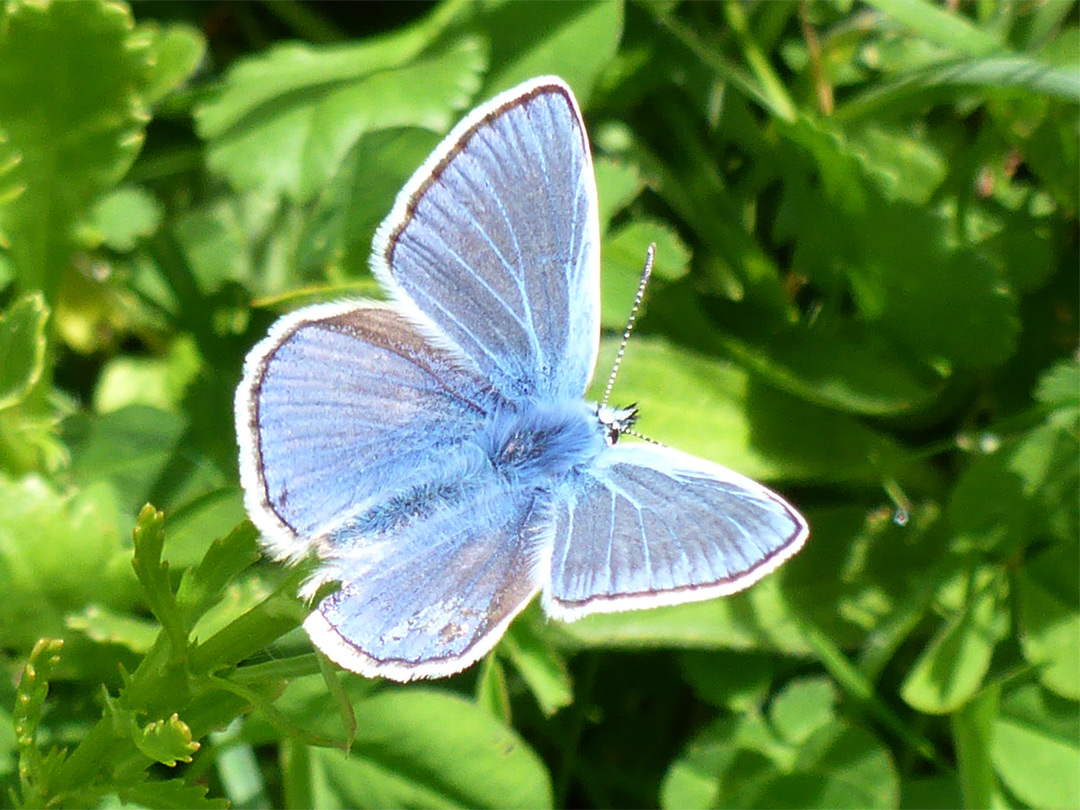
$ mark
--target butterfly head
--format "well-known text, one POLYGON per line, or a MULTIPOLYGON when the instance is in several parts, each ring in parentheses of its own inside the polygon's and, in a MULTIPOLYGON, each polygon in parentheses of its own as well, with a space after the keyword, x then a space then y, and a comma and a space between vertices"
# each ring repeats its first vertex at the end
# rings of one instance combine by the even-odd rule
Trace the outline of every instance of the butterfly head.
POLYGON ((616 444, 620 436, 625 433, 630 433, 638 418, 639 412, 635 403, 625 408, 613 408, 605 405, 597 406, 597 418, 601 425, 608 447, 616 444))

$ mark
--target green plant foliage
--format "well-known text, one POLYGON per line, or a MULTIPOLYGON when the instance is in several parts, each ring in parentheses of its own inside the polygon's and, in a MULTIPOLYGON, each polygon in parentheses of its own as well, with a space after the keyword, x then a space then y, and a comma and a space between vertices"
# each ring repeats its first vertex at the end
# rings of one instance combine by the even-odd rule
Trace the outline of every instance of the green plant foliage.
POLYGON ((0 9, 0 651, 0 807, 932 807, 1069 808, 1080 806, 1080 267, 1077 215, 1080 204, 1080 11, 1073 0, 676 2, 231 3, 11 0, 0 9), (530 605, 484 662, 444 681, 398 686, 345 673, 313 649, 300 627, 309 607, 295 596, 313 565, 288 568, 263 559, 239 489, 232 403, 244 356, 279 314, 316 301, 384 295, 367 268, 372 236, 401 186, 466 110, 526 78, 551 73, 565 77, 580 100, 594 147, 602 239, 602 347, 590 398, 601 397, 650 243, 657 248, 653 278, 612 395, 614 404, 638 403, 644 434, 770 483, 804 510, 813 531, 803 552, 761 583, 730 598, 558 624, 530 605))

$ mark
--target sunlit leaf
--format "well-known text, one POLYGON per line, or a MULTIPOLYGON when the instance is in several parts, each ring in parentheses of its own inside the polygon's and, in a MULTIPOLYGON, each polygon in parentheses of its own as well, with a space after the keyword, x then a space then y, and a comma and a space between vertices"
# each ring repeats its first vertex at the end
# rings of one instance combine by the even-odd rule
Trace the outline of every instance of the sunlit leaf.
POLYGON ((570 83, 582 102, 587 104, 590 92, 602 69, 614 55, 623 27, 623 0, 612 0, 604 3, 562 2, 553 4, 500 2, 491 3, 476 21, 489 38, 491 73, 485 83, 485 91, 491 95, 537 75, 557 74, 570 83))
POLYGON ((989 667, 991 655, 1000 637, 1000 615, 1003 608, 1004 584, 999 572, 983 569, 974 573, 965 585, 969 595, 961 611, 942 626, 916 663, 901 688, 901 694, 907 703, 924 712, 935 714, 953 711, 971 698, 979 687, 989 667))
MULTIPOLYGON (((415 45, 395 49, 390 42, 321 48, 297 44, 283 46, 239 64, 230 72, 220 93, 196 111, 200 135, 209 142, 209 163, 240 190, 258 189, 273 194, 282 193, 306 201, 327 184, 356 140, 369 131, 413 126, 444 132, 479 88, 479 73, 485 62, 483 48, 475 38, 463 38, 435 54, 419 55, 415 45)), ((398 39, 413 38, 408 33, 398 39)))
POLYGON ((324 749, 313 753, 314 800, 317 807, 339 802, 358 809, 417 804, 432 807, 549 807, 552 802, 550 779, 535 753, 511 730, 503 726, 485 710, 448 693, 421 689, 380 694, 357 705, 357 735, 350 754, 324 749), (439 728, 440 734, 430 734, 431 728, 439 728))
POLYGON ((1032 806, 1062 808, 1076 806, 1080 800, 1080 781, 1075 777, 1080 771, 1080 731, 1076 703, 1055 698, 1036 686, 1029 684, 1015 689, 1003 699, 1001 715, 995 725, 994 734, 993 762, 1001 779, 1016 796, 1032 806))
POLYGON ((142 146, 147 113, 138 89, 149 77, 156 54, 150 39, 132 34, 133 22, 126 6, 92 0, 78 3, 13 3, 6 5, 0 31, 0 115, 4 137, 0 139, 0 166, 16 163, 4 182, 22 191, 0 208, 0 231, 10 243, 10 255, 24 289, 42 288, 53 302, 73 249, 71 225, 93 198, 120 179, 142 146))
POLYGON ((22 400, 40 378, 44 369, 46 344, 45 327, 49 312, 40 294, 31 294, 17 301, 0 316, 0 410, 11 406, 22 400))

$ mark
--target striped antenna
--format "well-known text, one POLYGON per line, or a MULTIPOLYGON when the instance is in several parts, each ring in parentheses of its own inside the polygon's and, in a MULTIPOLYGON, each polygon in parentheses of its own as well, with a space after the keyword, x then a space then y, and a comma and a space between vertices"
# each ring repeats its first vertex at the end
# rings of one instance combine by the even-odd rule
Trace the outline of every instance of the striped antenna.
MULTIPOLYGON (((616 356, 611 373, 608 380, 600 408, 606 408, 618 371, 642 301, 647 284, 651 275, 656 246, 654 242, 647 248, 647 254, 641 278, 628 321, 623 333, 621 344, 616 356)), ((630 431, 621 431, 625 433, 630 433, 630 431)))

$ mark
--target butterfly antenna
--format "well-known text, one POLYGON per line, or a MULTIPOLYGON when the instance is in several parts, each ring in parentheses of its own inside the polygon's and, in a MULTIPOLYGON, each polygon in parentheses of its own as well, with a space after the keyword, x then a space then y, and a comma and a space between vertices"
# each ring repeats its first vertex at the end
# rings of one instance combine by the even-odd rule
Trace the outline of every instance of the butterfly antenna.
POLYGON ((616 356, 611 373, 608 380, 600 408, 605 408, 607 403, 623 358, 628 341, 634 326, 647 284, 651 275, 656 246, 653 242, 648 248, 644 267, 632 308, 629 315, 628 321, 623 333, 621 344, 616 356))

